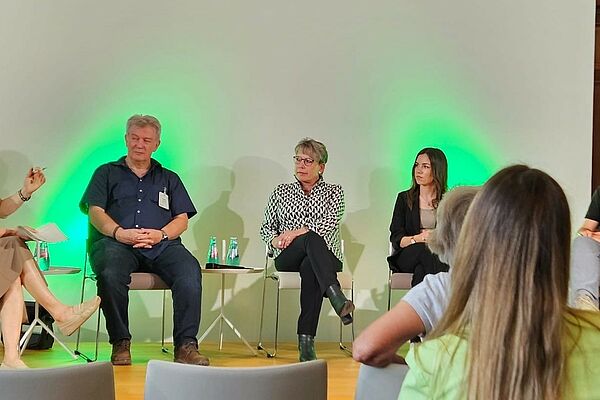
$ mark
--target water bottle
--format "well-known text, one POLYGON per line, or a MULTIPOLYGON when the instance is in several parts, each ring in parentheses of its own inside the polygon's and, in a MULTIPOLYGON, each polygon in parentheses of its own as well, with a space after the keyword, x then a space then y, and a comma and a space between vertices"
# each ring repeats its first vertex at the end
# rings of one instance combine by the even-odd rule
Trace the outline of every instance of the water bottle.
POLYGON ((238 244, 237 237, 230 237, 229 245, 227 253, 226 263, 229 265, 233 265, 236 266, 240 264, 239 254, 238 249, 238 244))
POLYGON ((218 253, 217 243, 216 240, 216 236, 211 236, 210 239, 207 255, 207 263, 213 263, 215 264, 219 262, 218 253))
POLYGON ((50 259, 48 247, 48 242, 36 242, 36 253, 38 266, 41 271, 48 271, 50 267, 50 259))

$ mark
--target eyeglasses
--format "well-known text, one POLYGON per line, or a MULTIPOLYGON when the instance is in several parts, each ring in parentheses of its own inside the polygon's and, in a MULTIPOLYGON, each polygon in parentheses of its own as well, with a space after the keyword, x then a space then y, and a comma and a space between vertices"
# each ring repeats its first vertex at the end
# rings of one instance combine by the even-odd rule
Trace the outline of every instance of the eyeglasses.
POLYGON ((309 166, 313 164, 316 161, 310 158, 303 158, 299 156, 293 156, 293 157, 295 164, 299 165, 300 163, 304 163, 305 166, 309 166))

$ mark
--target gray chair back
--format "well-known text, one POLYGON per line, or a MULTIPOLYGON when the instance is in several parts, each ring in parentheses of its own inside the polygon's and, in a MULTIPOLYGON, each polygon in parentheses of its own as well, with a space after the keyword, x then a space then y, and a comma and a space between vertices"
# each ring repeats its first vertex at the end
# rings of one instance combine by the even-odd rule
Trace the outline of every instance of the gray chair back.
POLYGON ((37 399, 44 400, 115 400, 115 392, 113 368, 109 362, 98 362, 65 367, 49 368, 37 368, 18 370, 0 370, 0 399, 21 400, 37 399))
POLYGON ((319 360, 301 363, 276 366, 247 368, 219 367, 203 367, 156 360, 150 360, 147 367, 144 395, 145 400, 209 399, 214 400, 256 400, 260 399, 279 400, 327 400, 327 366, 325 360, 319 360))
POLYGON ((398 400, 400 389, 404 379, 408 371, 408 365, 392 364, 384 368, 380 368, 372 367, 361 363, 355 394, 355 400, 365 400, 369 399, 388 400, 398 400))

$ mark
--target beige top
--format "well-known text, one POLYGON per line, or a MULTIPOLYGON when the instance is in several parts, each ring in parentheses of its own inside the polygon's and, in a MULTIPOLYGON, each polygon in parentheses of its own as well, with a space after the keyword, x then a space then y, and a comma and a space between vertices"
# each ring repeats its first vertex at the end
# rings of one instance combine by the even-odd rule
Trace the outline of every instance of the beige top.
POLYGON ((421 228, 424 229, 434 229, 436 225, 436 209, 422 209, 421 207, 420 212, 421 228))

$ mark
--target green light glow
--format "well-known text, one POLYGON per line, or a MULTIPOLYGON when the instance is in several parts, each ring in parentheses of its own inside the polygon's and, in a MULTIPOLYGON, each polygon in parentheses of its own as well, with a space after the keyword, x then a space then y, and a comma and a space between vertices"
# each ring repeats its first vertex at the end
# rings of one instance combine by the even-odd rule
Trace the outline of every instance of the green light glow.
POLYGON ((445 153, 448 160, 448 187, 459 185, 481 185, 498 169, 499 163, 485 139, 483 129, 478 127, 476 112, 460 106, 452 96, 444 93, 438 88, 435 93, 427 95, 420 94, 413 88, 416 92, 413 97, 405 93, 399 99, 392 100, 384 118, 384 128, 387 138, 384 142, 388 156, 392 158, 391 164, 395 166, 395 176, 399 178, 398 185, 407 188, 411 185, 411 169, 417 152, 425 147, 438 147, 445 153))
MULTIPOLYGON (((49 184, 45 188, 45 195, 48 201, 37 210, 36 219, 41 222, 55 221, 70 239, 67 243, 51 245, 52 264, 82 266, 88 227, 87 217, 79 211, 78 203, 95 169, 102 164, 112 161, 126 154, 124 138, 126 119, 133 114, 138 113, 154 115, 162 122, 161 146, 153 156, 167 168, 180 172, 190 168, 190 160, 201 160, 204 151, 203 146, 190 146, 190 143, 202 143, 201 138, 209 128, 202 115, 211 111, 209 107, 203 107, 204 99, 197 93, 203 93, 199 88, 199 79, 197 75, 181 70, 181 66, 174 67, 156 64, 137 69, 131 66, 114 66, 123 69, 114 75, 114 81, 98 83, 97 93, 105 95, 103 99, 95 99, 101 106, 85 117, 81 131, 71 136, 81 140, 71 142, 64 150, 65 156, 57 161, 48 172, 49 184), (191 135, 195 136, 193 140, 188 139, 191 135)), ((81 279, 74 276, 58 280, 54 286, 58 289, 65 287, 74 288, 72 281, 81 279)))

